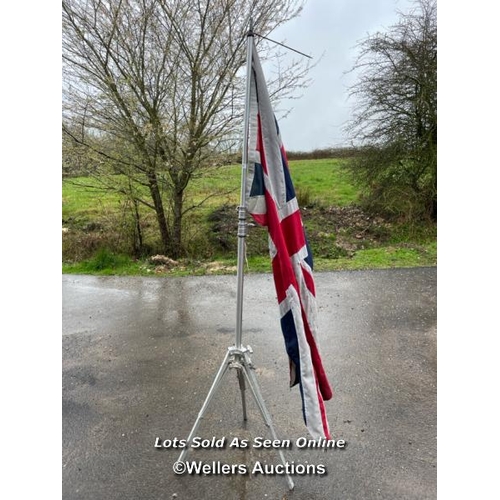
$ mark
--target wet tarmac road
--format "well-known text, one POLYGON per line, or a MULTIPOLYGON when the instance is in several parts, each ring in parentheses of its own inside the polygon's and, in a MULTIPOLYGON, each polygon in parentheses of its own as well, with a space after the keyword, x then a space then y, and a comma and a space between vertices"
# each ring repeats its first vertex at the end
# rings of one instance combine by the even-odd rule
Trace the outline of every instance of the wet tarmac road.
POLYGON ((175 475, 172 468, 181 451, 177 448, 155 449, 155 443, 186 440, 228 347, 234 343, 236 280, 234 276, 167 278, 63 276, 62 443, 63 499, 93 499, 242 499, 426 500, 436 498, 436 268, 323 273, 315 273, 319 310, 320 340, 324 364, 336 395, 326 405, 333 437, 347 441, 345 449, 321 449, 300 446, 306 431, 301 417, 299 388, 288 389, 288 370, 271 275, 249 275, 245 277, 243 343, 252 346, 258 383, 279 437, 291 443, 283 449, 287 462, 295 468, 295 490, 289 491, 283 474, 261 474, 255 464, 272 466, 280 463, 276 450, 257 448, 253 439, 271 437, 253 400, 248 394, 248 422, 243 423, 239 387, 233 369, 228 372, 196 434, 202 439, 225 438, 224 448, 190 449, 186 460, 207 463, 214 473, 175 475), (246 448, 231 447, 234 437, 249 441, 246 448), (235 465, 236 471, 224 473, 218 464, 235 465))

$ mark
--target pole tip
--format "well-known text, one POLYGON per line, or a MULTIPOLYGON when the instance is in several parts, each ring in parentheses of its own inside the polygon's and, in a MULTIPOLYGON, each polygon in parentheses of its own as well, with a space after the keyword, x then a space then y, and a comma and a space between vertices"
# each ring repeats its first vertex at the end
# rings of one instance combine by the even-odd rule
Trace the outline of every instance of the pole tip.
POLYGON ((249 29, 247 35, 248 37, 253 36, 254 36, 254 26, 253 19, 254 18, 250 17, 249 24, 249 29))

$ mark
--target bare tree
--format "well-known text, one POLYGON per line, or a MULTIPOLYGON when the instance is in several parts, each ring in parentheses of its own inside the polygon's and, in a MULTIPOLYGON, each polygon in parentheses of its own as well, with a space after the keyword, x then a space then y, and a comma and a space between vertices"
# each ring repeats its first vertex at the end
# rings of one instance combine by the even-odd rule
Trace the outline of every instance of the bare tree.
MULTIPOLYGON (((243 85, 246 35, 251 17, 257 32, 265 35, 300 12, 302 1, 292 0, 63 0, 63 46, 64 76, 63 131, 76 144, 83 145, 96 156, 96 164, 123 175, 136 187, 137 201, 155 211, 164 252, 176 258, 182 251, 182 216, 192 207, 184 205, 186 188, 193 177, 217 163, 220 156, 239 136, 244 94, 243 85)), ((279 76, 274 87, 277 96, 285 96, 304 84, 307 68, 297 63, 279 76)), ((264 56, 274 49, 264 43, 260 46, 264 56)))
POLYGON ((399 21, 385 33, 375 33, 359 43, 359 57, 353 69, 358 75, 357 81, 350 91, 350 95, 355 98, 355 113, 348 129, 356 143, 365 147, 365 156, 353 165, 353 172, 369 189, 368 199, 372 204, 401 215, 416 218, 426 215, 436 216, 437 204, 437 27, 436 0, 419 0, 412 11, 406 14, 400 13, 399 21))

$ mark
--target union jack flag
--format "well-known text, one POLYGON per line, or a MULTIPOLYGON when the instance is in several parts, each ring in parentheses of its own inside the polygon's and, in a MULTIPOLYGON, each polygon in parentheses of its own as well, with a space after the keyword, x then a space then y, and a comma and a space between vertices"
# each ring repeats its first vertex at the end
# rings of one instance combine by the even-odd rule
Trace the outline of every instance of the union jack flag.
POLYGON ((325 408, 324 401, 331 399, 333 394, 322 363, 317 338, 317 315, 312 256, 305 234, 300 211, 289 171, 286 153, 282 143, 278 125, 273 112, 263 72, 254 45, 253 49, 249 117, 247 203, 247 210, 258 224, 268 228, 270 252, 275 286, 281 317, 281 327, 290 364, 290 387, 299 384, 302 401, 302 411, 307 428, 313 438, 331 438, 325 408))

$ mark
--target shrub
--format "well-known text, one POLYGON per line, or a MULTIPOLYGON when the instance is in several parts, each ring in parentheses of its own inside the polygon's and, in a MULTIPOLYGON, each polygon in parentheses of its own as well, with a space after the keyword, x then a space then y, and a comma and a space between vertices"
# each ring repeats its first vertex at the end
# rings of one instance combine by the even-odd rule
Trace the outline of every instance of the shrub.
POLYGON ((115 270, 121 267, 127 266, 130 262, 130 257, 113 253, 112 251, 105 247, 99 249, 92 259, 88 260, 85 265, 86 270, 90 272, 95 271, 102 271, 107 269, 111 270, 115 270))

